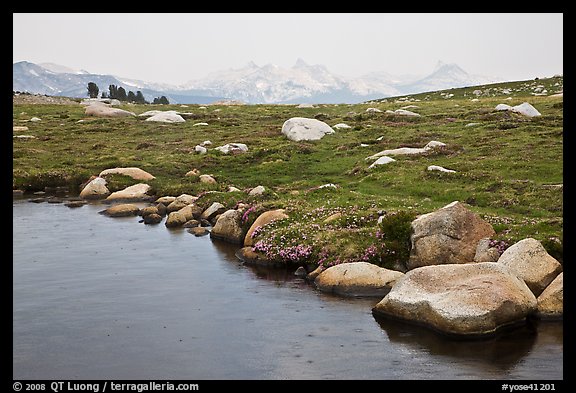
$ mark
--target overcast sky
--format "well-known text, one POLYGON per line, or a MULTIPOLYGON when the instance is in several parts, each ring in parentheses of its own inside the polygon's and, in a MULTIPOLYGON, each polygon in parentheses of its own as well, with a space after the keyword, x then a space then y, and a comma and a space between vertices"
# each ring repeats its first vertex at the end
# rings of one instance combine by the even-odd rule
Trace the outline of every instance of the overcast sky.
POLYGON ((345 76, 357 76, 374 71, 383 71, 392 74, 429 74, 439 60, 448 63, 456 63, 469 73, 515 80, 530 79, 563 73, 563 14, 451 14, 325 14, 321 13, 309 14, 168 14, 114 14, 98 13, 34 14, 13 14, 13 62, 28 61, 35 63, 49 62, 101 74, 110 74, 153 82, 180 84, 203 77, 213 71, 242 67, 252 60, 259 66, 270 63, 291 68, 299 57, 311 64, 324 64, 331 72, 345 76))

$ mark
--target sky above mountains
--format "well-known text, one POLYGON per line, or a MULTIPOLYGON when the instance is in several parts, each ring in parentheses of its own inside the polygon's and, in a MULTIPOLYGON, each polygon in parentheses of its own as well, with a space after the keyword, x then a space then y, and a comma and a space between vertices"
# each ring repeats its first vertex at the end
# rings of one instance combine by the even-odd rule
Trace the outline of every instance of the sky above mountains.
POLYGON ((302 58, 309 64, 322 64, 338 75, 357 76, 376 71, 397 75, 410 74, 423 75, 429 73, 439 60, 460 65, 470 73, 497 77, 507 80, 519 80, 563 74, 563 14, 556 13, 456 14, 317 13, 311 14, 290 13, 226 14, 192 13, 185 14, 153 13, 140 14, 82 13, 49 14, 15 13, 13 17, 13 62, 26 61, 37 63, 51 62, 94 73, 111 74, 160 83, 182 84, 220 70, 243 67, 252 61, 261 66, 270 63, 285 67, 292 67, 298 58, 302 58))

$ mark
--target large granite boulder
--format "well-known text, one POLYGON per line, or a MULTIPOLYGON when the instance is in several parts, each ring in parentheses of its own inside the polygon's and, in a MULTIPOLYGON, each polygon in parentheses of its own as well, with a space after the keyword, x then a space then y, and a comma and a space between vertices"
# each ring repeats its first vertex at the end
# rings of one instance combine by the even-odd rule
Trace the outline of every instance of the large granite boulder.
POLYGON ((481 239, 494 237, 495 232, 490 224, 471 211, 464 204, 455 201, 434 212, 419 216, 411 224, 413 232, 411 236, 411 250, 407 268, 412 269, 417 267, 442 264, 455 264, 470 263, 474 261, 477 245, 481 239))
POLYGON ((288 215, 286 214, 284 209, 279 209, 275 210, 267 211, 261 214, 257 218, 248 230, 244 239, 244 246, 252 246, 256 243, 254 239, 253 240, 255 229, 263 227, 273 221, 288 218, 288 215))
POLYGON ((547 286, 537 299, 537 311, 536 315, 540 318, 545 319, 563 319, 563 271, 547 286))
POLYGON ((439 265, 421 267, 410 271, 397 281, 391 290, 373 309, 374 314, 401 319, 430 327, 438 331, 448 334, 468 336, 479 336, 492 334, 502 327, 526 322, 526 316, 536 310, 537 304, 536 298, 524 282, 502 264, 493 262, 482 263, 439 265))
POLYGON ((326 292, 330 292, 346 296, 383 296, 387 294, 398 279, 405 275, 400 272, 383 268, 367 262, 353 262, 351 263, 344 263, 330 267, 321 272, 315 279, 315 285, 321 291, 326 292))
POLYGON ((293 141, 314 140, 319 140, 327 134, 331 134, 335 132, 328 124, 316 119, 298 117, 294 117, 284 122, 281 132, 289 139, 293 141))
POLYGON ((519 277, 524 280, 535 296, 539 296, 542 292, 554 279, 562 270, 562 266, 556 259, 549 255, 545 249, 539 241, 532 238, 526 238, 516 243, 505 250, 498 260, 498 263, 505 265, 507 267, 519 277))
POLYGON ((211 238, 219 239, 236 244, 242 244, 244 237, 244 233, 242 227, 242 214, 240 211, 232 209, 226 211, 220 215, 210 234, 211 238))

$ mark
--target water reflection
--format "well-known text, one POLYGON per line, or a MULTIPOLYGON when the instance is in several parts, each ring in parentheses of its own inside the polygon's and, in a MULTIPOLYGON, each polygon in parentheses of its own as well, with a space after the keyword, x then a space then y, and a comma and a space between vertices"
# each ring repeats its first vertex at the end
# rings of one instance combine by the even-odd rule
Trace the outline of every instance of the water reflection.
POLYGON ((291 378, 386 379, 448 379, 457 378, 562 379, 563 324, 541 323, 537 330, 518 330, 483 342, 455 342, 426 329, 392 321, 376 321, 371 312, 378 298, 344 298, 315 290, 313 285, 293 275, 293 270, 245 265, 235 256, 238 246, 189 234, 185 229, 169 230, 162 224, 153 226, 138 224, 138 217, 112 218, 97 214, 104 206, 93 202, 78 209, 71 209, 59 204, 39 204, 15 201, 13 207, 13 377, 28 379, 81 378, 160 379, 202 378, 213 379, 291 378))
POLYGON ((530 353, 536 341, 538 334, 536 327, 533 323, 528 323, 522 326, 502 332, 491 338, 469 340, 451 338, 427 328, 380 316, 374 315, 375 319, 388 336, 390 342, 401 343, 419 351, 424 350, 433 355, 451 357, 466 361, 477 361, 500 370, 507 370, 512 368, 521 360, 530 353))

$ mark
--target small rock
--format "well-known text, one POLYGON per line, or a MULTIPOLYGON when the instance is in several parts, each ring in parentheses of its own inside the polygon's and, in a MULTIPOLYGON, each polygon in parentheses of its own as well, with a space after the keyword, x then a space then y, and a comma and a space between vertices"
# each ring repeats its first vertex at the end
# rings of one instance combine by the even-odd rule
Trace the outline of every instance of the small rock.
POLYGON ((76 208, 84 206, 87 203, 84 201, 70 201, 66 203, 65 202, 65 206, 69 207, 70 208, 76 208))
POLYGON ((349 263, 344 263, 330 267, 319 274, 315 281, 315 285, 319 290, 347 296, 385 296, 399 278, 403 277, 404 273, 383 268, 367 262, 353 262, 349 263))
POLYGON ((99 213, 106 215, 110 217, 117 217, 136 216, 140 212, 140 208, 133 204, 118 204, 102 211, 99 213))
POLYGON ((477 246, 476 251, 474 258, 474 262, 497 262, 500 256, 498 249, 490 246, 491 239, 487 238, 484 238, 479 241, 477 246))
POLYGON ((226 211, 219 216, 210 234, 211 238, 215 238, 236 244, 242 244, 244 239, 244 235, 242 227, 242 212, 232 209, 226 211))
POLYGON ((225 154, 233 153, 237 154, 240 153, 244 153, 248 151, 248 146, 242 143, 228 143, 228 144, 214 148, 217 150, 225 154))
POLYGON ((147 193, 153 188, 147 184, 143 183, 139 183, 128 187, 124 189, 113 193, 109 195, 106 199, 107 201, 124 200, 147 200, 151 197, 147 193))
POLYGON ((435 165, 430 165, 432 166, 428 166, 427 169, 429 171, 438 171, 446 173, 456 173, 456 171, 454 170, 447 169, 441 166, 435 165))
POLYGON ((369 166, 370 169, 375 167, 376 166, 388 164, 397 160, 387 156, 383 156, 379 158, 373 163, 369 166))
POLYGON ((161 112, 147 118, 145 121, 155 122, 174 123, 181 123, 185 122, 185 119, 174 111, 164 111, 166 112, 161 112))
MULTIPOLYGON (((207 153, 207 149, 205 147, 198 145, 196 145, 194 149, 196 153, 202 154, 206 154, 207 153)), ((187 173, 186 176, 188 175, 187 173)))
POLYGON ((260 185, 258 186, 253 188, 248 194, 249 196, 253 196, 262 195, 265 191, 265 187, 264 187, 260 185))
POLYGON ((151 214, 158 214, 158 208, 155 206, 149 206, 140 210, 140 216, 144 217, 151 214))
POLYGON ((157 199, 156 199, 155 203, 161 203, 165 205, 168 205, 173 202, 176 198, 177 197, 169 196, 164 196, 157 199))
POLYGON ((195 235, 197 237, 199 237, 207 235, 211 232, 210 231, 204 227, 193 227, 188 229, 188 232, 195 235))
POLYGON ((192 228, 201 226, 200 223, 200 221, 195 219, 193 219, 186 221, 183 225, 183 227, 188 228, 192 228))
POLYGON ((204 174, 199 176, 199 179, 201 183, 210 184, 217 184, 217 182, 212 176, 204 174))
POLYGON ((85 199, 102 199, 107 197, 111 193, 106 186, 107 183, 105 179, 100 177, 96 177, 88 183, 84 187, 80 193, 80 198, 85 199))
POLYGON ((174 211, 168 214, 165 224, 165 226, 169 228, 180 227, 187 221, 188 221, 184 213, 183 213, 178 210, 179 211, 174 211))
POLYGON ((307 280, 312 281, 314 281, 316 278, 324 269, 322 266, 318 266, 316 269, 311 272, 306 276, 307 280))
POLYGON ((536 315, 540 318, 545 319, 563 319, 563 271, 555 278, 537 298, 538 308, 536 315))
POLYGON ((200 171, 197 169, 193 169, 189 171, 185 174, 186 177, 195 176, 197 177, 200 176, 200 171))
POLYGON ((302 266, 299 266, 294 273, 295 276, 300 277, 306 277, 308 273, 307 273, 306 269, 302 266))
POLYGON ((143 220, 145 224, 152 225, 160 223, 162 220, 162 216, 156 213, 151 213, 144 216, 143 215, 143 220))
POLYGON ((335 125, 331 128, 340 129, 348 129, 352 128, 352 127, 344 123, 339 123, 335 125))
POLYGON ((208 220, 208 221, 212 218, 218 214, 223 214, 226 210, 225 206, 220 203, 216 202, 213 202, 211 206, 206 209, 201 215, 201 219, 208 220))
POLYGON ((368 113, 381 113, 382 111, 380 109, 371 107, 369 108, 367 108, 366 111, 368 113))

